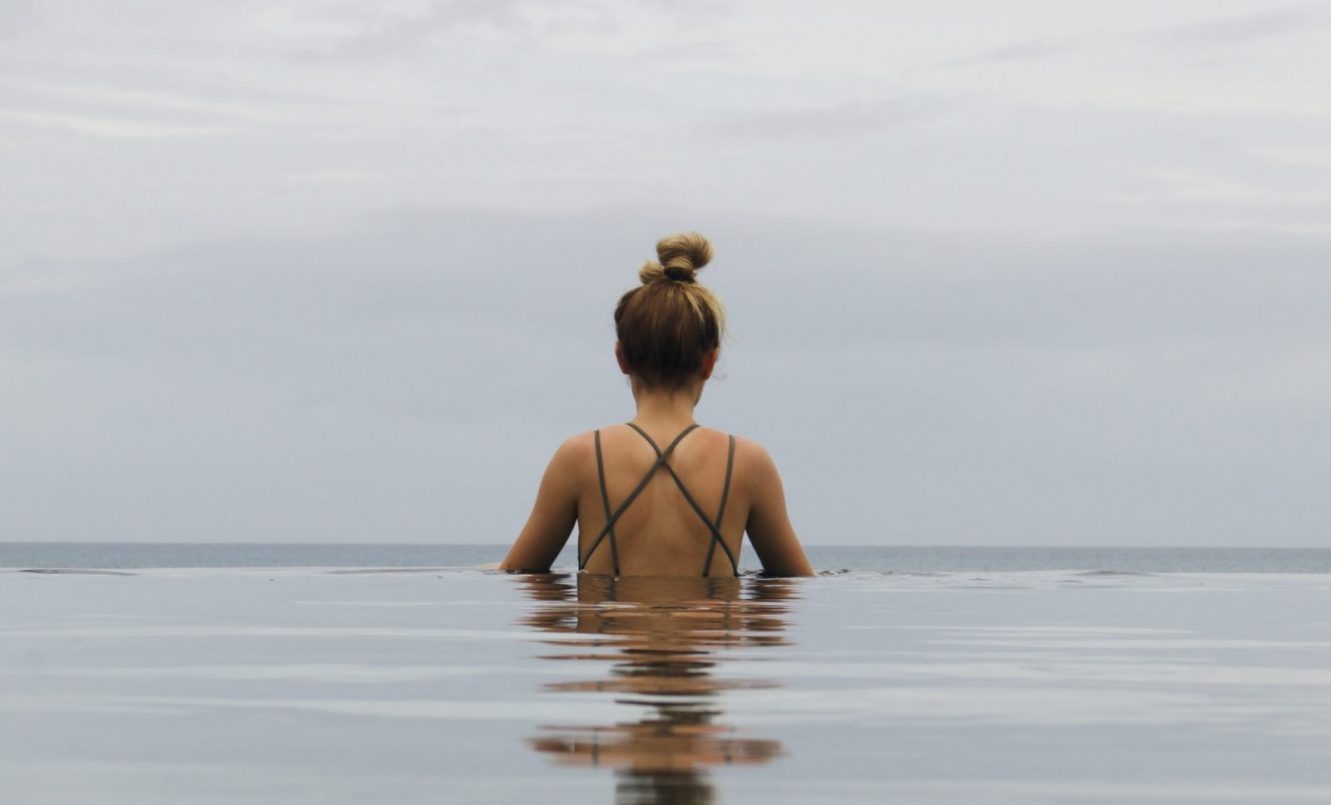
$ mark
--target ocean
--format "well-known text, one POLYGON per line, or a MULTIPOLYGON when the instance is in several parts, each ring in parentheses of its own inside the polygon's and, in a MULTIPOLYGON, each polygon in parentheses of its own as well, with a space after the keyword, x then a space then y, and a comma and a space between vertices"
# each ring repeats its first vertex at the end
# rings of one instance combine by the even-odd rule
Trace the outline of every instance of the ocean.
POLYGON ((503 546, 9 544, 0 548, 0 802, 160 805, 187 803, 684 803, 1011 803, 1327 803, 1331 795, 1331 551, 988 548, 810 548, 821 575, 807 579, 615 579, 571 573, 567 556, 550 575, 510 575, 477 568, 500 557, 503 546))
MULTIPOLYGON (((1266 548, 1088 547, 842 546, 807 546, 809 557, 818 570, 828 572, 931 572, 1073 570, 1167 573, 1331 573, 1331 549, 1266 548)), ((508 546, 463 544, 151 543, 0 542, 0 568, 73 568, 110 569, 198 567, 465 567, 499 562, 508 546)), ((576 569, 576 560, 571 543, 555 562, 555 569, 576 569)), ((760 567, 747 543, 740 560, 742 570, 755 571, 760 567)))

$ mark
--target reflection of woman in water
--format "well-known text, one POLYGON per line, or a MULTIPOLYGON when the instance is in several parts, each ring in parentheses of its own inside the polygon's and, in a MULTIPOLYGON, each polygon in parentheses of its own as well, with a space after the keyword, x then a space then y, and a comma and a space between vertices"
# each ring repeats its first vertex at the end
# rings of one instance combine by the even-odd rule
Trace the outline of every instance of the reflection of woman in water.
POLYGON ((615 310, 617 362, 629 379, 638 411, 629 423, 574 436, 559 447, 545 472, 531 516, 500 567, 504 570, 547 571, 577 522, 579 533, 579 569, 617 576, 736 576, 741 541, 746 532, 766 572, 776 575, 810 575, 812 570, 787 516, 781 481, 774 463, 759 443, 696 425, 693 413, 717 360, 725 316, 718 300, 694 275, 712 258, 711 245, 700 234, 688 233, 663 239, 657 246, 659 261, 650 261, 638 272, 642 285, 623 294, 615 310))
POLYGON ((526 591, 536 605, 522 621, 545 632, 588 634, 586 639, 553 642, 563 653, 546 656, 550 660, 612 661, 610 677, 547 684, 547 690, 570 692, 606 691, 615 696, 618 703, 639 708, 637 719, 604 726, 546 725, 530 745, 566 764, 614 768, 620 773, 617 802, 700 805, 716 800, 706 769, 714 765, 747 765, 765 763, 782 752, 778 741, 746 736, 723 722, 720 694, 726 690, 770 686, 774 682, 714 674, 722 650, 738 647, 771 647, 785 645, 785 617, 796 582, 774 578, 618 578, 583 574, 575 579, 562 575, 535 575, 524 577, 526 591))

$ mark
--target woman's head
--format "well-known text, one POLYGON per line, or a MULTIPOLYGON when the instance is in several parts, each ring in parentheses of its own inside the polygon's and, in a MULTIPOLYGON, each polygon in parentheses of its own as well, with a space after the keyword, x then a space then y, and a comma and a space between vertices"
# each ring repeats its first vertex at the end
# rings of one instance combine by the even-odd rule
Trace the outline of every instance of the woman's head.
POLYGON ((614 315, 622 366, 642 382, 653 387, 677 387, 705 374, 704 368, 710 369, 713 352, 719 348, 724 328, 724 311, 716 295, 696 281, 696 273, 710 261, 713 255, 711 245, 702 235, 690 232, 665 237, 657 243, 658 260, 646 262, 638 274, 642 285, 625 293, 618 302, 614 315))

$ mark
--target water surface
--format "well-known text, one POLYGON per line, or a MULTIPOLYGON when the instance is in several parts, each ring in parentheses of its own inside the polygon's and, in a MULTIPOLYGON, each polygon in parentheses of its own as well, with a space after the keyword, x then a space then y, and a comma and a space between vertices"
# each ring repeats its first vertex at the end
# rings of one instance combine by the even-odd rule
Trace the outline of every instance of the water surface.
MULTIPOLYGON (((827 571, 932 572, 1066 570, 1108 570, 1130 572, 1273 573, 1331 573, 1331 549, 1281 548, 1064 547, 872 546, 839 546, 813 545, 806 548, 815 567, 827 571)), ((83 568, 258 567, 467 567, 500 561, 507 547, 502 545, 342 543, 182 543, 0 542, 0 567, 83 568)), ((572 570, 577 564, 571 541, 555 562, 556 569, 572 570)), ((758 570, 756 559, 747 544, 740 557, 741 569, 758 570)))
POLYGON ((1331 800, 1331 576, 1318 574, 1180 574, 1085 571, 902 573, 854 572, 804 580, 620 581, 563 574, 516 576, 468 570, 193 569, 136 569, 123 574, 0 572, 0 801, 59 803, 405 802, 1058 803, 1325 802, 1331 800))

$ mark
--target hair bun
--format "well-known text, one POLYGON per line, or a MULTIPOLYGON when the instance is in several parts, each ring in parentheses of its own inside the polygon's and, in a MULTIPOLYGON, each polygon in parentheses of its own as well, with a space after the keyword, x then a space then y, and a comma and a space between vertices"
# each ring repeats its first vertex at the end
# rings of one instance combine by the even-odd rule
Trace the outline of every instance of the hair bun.
POLYGON ((687 232, 669 236, 658 241, 657 246, 658 261, 649 261, 640 270, 639 275, 643 284, 666 280, 688 283, 696 282, 695 272, 709 263, 713 256, 712 246, 705 237, 695 232, 687 232))

